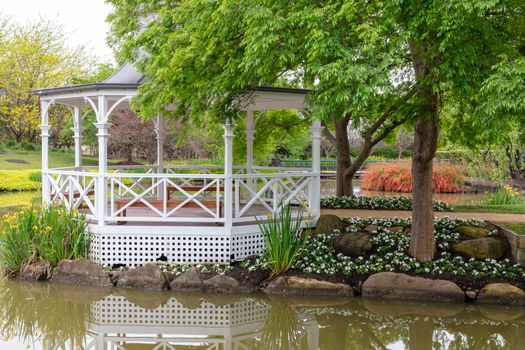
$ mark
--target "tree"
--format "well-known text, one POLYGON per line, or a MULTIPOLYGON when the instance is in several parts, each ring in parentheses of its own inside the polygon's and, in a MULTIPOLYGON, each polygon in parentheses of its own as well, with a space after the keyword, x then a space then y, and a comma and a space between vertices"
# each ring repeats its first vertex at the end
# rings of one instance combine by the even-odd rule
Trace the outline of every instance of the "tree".
MULTIPOLYGON (((38 99, 33 93, 33 89, 60 86, 70 84, 72 76, 85 74, 89 69, 92 61, 81 46, 73 49, 66 47, 64 29, 60 26, 45 20, 41 20, 23 25, 8 23, 0 36, 0 126, 7 130, 13 140, 19 142, 23 140, 34 141, 39 133, 40 115, 38 99)), ((61 114, 50 111, 50 120, 61 114)))
POLYGON ((337 1, 322 2, 302 1, 222 1, 184 0, 175 4, 148 0, 137 1, 133 4, 123 0, 109 0, 116 8, 109 18, 112 23, 112 42, 122 45, 122 56, 136 62, 149 79, 140 89, 135 105, 141 115, 153 116, 167 104, 176 101, 178 112, 199 115, 210 109, 220 119, 237 119, 240 102, 248 98, 246 90, 266 84, 278 84, 312 89, 308 105, 312 117, 322 119, 327 127, 325 134, 336 146, 338 165, 338 195, 349 195, 353 193, 352 178, 375 146, 408 118, 398 103, 410 95, 410 83, 400 78, 407 63, 401 43, 395 38, 392 24, 379 22, 377 5, 364 6, 364 1, 349 2, 337 1), (363 146, 361 153, 352 161, 349 148, 347 130, 350 123, 362 130, 363 146), (397 68, 397 81, 392 77, 397 68), (147 23, 148 16, 156 20, 147 23), (335 130, 335 134, 331 134, 327 128, 335 130))
POLYGON ((420 0, 348 1, 222 0, 182 0, 175 4, 150 0, 137 1, 133 4, 125 0, 109 0, 117 8, 110 18, 113 24, 113 42, 122 43, 124 57, 134 60, 149 79, 140 89, 135 105, 147 116, 152 116, 176 100, 177 112, 198 115, 206 110, 223 119, 235 119, 239 114, 240 102, 247 98, 245 89, 283 81, 311 89, 308 105, 311 114, 334 127, 338 161, 338 194, 351 194, 351 173, 367 156, 374 145, 408 119, 414 120, 412 232, 409 253, 421 261, 431 261, 435 252, 432 203, 432 165, 439 138, 441 112, 445 106, 452 105, 462 112, 471 104, 491 69, 507 51, 515 50, 516 37, 513 31, 524 12, 523 1, 506 0, 424 1, 420 0), (347 130, 350 122, 364 134, 363 150, 354 162, 350 162, 347 130), (154 16, 155 20, 145 24, 145 14, 154 16))
POLYGON ((437 147, 440 128, 440 115, 443 108, 448 105, 455 105, 457 111, 464 112, 469 103, 475 103, 478 91, 494 65, 501 59, 501 55, 515 49, 516 40, 514 29, 523 15, 524 3, 512 0, 491 1, 475 0, 457 2, 447 1, 434 1, 402 0, 385 2, 384 20, 393 20, 399 25, 397 32, 405 39, 412 63, 416 90, 413 106, 416 115, 412 165, 413 193, 412 230, 409 253, 421 261, 428 261, 433 258, 435 250, 435 240, 433 234, 432 188, 432 164, 437 147))

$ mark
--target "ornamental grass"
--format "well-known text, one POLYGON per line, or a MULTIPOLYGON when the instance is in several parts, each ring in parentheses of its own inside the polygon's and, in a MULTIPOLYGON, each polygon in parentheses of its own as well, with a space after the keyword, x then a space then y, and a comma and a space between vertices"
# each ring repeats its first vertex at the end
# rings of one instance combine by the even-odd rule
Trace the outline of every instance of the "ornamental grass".
POLYGON ((263 257, 266 263, 266 267, 271 271, 272 276, 280 274, 291 268, 297 260, 299 251, 305 246, 306 238, 309 234, 310 214, 305 217, 300 209, 296 216, 289 205, 283 205, 276 215, 269 213, 266 220, 257 219, 257 222, 263 235, 264 241, 263 257), (306 234, 302 231, 306 223, 306 234))
POLYGON ((43 260, 48 262, 53 267, 57 265, 60 260, 67 259, 78 259, 86 256, 89 244, 89 239, 85 232, 86 224, 84 215, 75 211, 68 210, 62 206, 49 206, 42 209, 26 206, 20 210, 3 215, 0 227, 0 267, 10 274, 19 272, 25 265, 35 261, 43 260))
MULTIPOLYGON (((411 162, 400 162, 388 163, 385 162, 368 165, 362 179, 361 188, 368 190, 399 192, 412 192, 412 185, 411 162)), ((432 182, 433 192, 438 193, 456 193, 462 191, 463 181, 463 176, 459 168, 449 163, 437 163, 433 165, 433 178, 432 182)))
POLYGON ((487 197, 484 203, 487 205, 517 205, 524 204, 525 202, 524 198, 521 195, 517 189, 509 185, 504 185, 503 188, 499 189, 495 192, 487 195, 487 197))

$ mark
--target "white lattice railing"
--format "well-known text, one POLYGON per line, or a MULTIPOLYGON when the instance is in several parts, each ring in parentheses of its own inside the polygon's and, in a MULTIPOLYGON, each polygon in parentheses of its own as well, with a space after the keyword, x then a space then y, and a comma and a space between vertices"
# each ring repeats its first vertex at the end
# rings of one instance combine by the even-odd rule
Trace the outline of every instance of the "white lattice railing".
POLYGON ((42 174, 48 179, 49 187, 50 199, 52 203, 62 203, 72 209, 80 209, 84 210, 85 214, 93 218, 96 216, 95 203, 95 194, 97 177, 97 173, 63 170, 52 170, 42 174))
POLYGON ((244 222, 253 221, 255 217, 264 218, 268 213, 277 214, 283 205, 289 204, 295 207, 306 207, 310 206, 312 186, 318 174, 297 170, 285 172, 281 169, 262 167, 248 169, 244 167, 234 168, 234 174, 228 177, 221 172, 222 167, 188 166, 177 167, 173 166, 139 166, 111 166, 103 177, 96 172, 96 167, 52 169, 43 173, 49 184, 50 200, 55 203, 61 202, 73 209, 83 210, 89 218, 97 219, 97 214, 102 212, 97 206, 99 202, 106 206, 104 221, 111 223, 136 222, 195 222, 209 223, 244 222), (106 185, 106 199, 96 200, 99 180, 106 185), (231 202, 226 202, 231 197, 224 194, 231 181, 232 187, 231 202), (227 217, 228 213, 232 213, 231 219, 227 217))
POLYGON ((222 216, 224 175, 208 174, 127 174, 118 172, 107 174, 109 189, 109 210, 107 220, 119 222, 126 221, 143 221, 186 222, 188 221, 205 222, 225 222, 222 216))
POLYGON ((309 207, 311 185, 314 178, 315 174, 307 172, 292 173, 264 174, 262 173, 234 175, 234 221, 246 221, 270 213, 277 214, 283 205, 289 205, 303 207, 309 207))

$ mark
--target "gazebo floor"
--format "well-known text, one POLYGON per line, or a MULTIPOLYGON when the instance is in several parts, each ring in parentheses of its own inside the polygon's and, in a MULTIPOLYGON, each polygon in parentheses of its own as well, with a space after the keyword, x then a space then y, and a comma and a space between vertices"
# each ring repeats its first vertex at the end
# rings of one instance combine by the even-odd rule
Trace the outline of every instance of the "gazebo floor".
MULTIPOLYGON (((118 221, 118 225, 126 226, 211 226, 222 226, 223 223, 219 222, 201 222, 192 220, 193 219, 203 218, 208 219, 213 217, 202 208, 181 208, 168 217, 175 218, 188 218, 188 221, 181 221, 177 222, 169 221, 146 221, 149 217, 154 218, 159 216, 150 209, 140 207, 142 208, 126 208, 126 217, 122 217, 122 221, 118 221), (136 217, 145 218, 144 220, 136 221, 126 221, 126 218, 138 218, 136 217)), ((235 217, 234 219, 233 226, 253 225, 257 223, 255 219, 256 216, 265 216, 268 212, 267 208, 261 204, 253 204, 242 216, 243 219, 249 218, 253 218, 253 220, 239 222, 235 222, 235 217)), ((299 211, 299 207, 292 207, 292 211, 299 211)))

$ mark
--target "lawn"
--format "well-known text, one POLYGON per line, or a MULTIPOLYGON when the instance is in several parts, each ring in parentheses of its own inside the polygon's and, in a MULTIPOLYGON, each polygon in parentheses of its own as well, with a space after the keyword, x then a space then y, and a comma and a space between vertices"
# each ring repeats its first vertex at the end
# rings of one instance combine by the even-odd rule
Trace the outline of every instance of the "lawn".
POLYGON ((525 204, 501 205, 486 205, 477 203, 479 204, 455 204, 455 212, 478 213, 490 213, 513 214, 525 214, 525 204))
MULTIPOLYGON (((35 151, 15 150, 7 149, 0 153, 0 170, 14 170, 35 169, 37 170, 41 169, 41 151, 37 150, 35 151)), ((64 167, 69 166, 73 166, 75 162, 74 153, 70 151, 56 151, 50 150, 49 155, 50 162, 49 166, 52 168, 64 167)), ((93 156, 83 156, 82 159, 83 165, 89 166, 90 165, 98 165, 98 158, 93 156)), ((109 162, 115 164, 119 161, 118 160, 114 160, 109 162)))
POLYGON ((521 235, 525 235, 525 223, 511 222, 503 222, 505 223, 500 223, 501 225, 517 234, 521 235))

